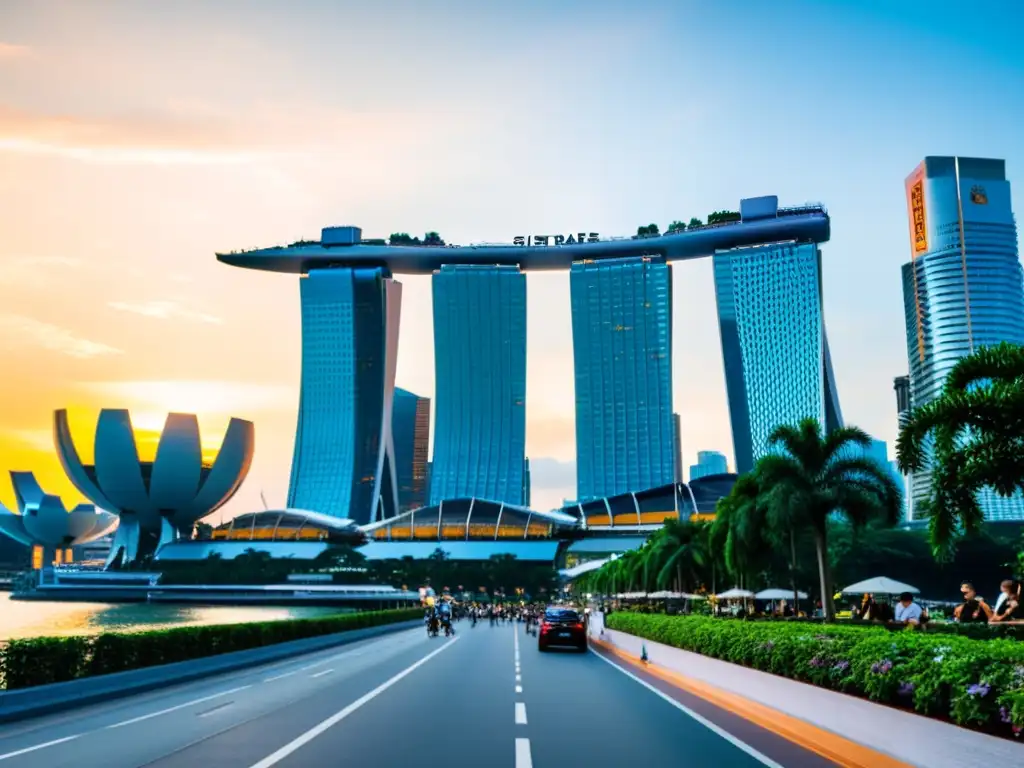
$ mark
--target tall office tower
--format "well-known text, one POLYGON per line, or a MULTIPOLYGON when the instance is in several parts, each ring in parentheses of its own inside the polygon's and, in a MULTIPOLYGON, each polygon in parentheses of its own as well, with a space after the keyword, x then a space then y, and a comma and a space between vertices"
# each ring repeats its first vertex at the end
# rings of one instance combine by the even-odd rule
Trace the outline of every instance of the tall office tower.
POLYGON ((528 507, 531 505, 531 475, 529 458, 524 459, 523 482, 523 498, 522 505, 528 507))
POLYGON ((816 418, 825 430, 842 424, 824 323, 821 290, 821 254, 815 244, 776 243, 716 252, 713 265, 727 392, 734 443, 736 471, 741 474, 751 470, 757 459, 769 452, 768 437, 780 424, 794 425, 806 417, 816 418))
MULTIPOLYGON (((894 390, 896 397, 898 426, 901 430, 911 410, 910 376, 899 376, 894 378, 894 390)), ((897 461, 891 462, 894 475, 899 477, 904 497, 904 506, 905 518, 907 522, 912 521, 914 517, 912 498, 913 498, 913 478, 909 475, 904 475, 900 472, 897 461)))
MULTIPOLYGON (((925 405, 940 394, 948 374, 958 360, 984 346, 1007 342, 1024 345, 1024 280, 1017 250, 1017 233, 1011 206, 1010 187, 1002 160, 949 157, 927 157, 905 181, 911 241, 911 261, 902 266, 902 272, 910 378, 910 400, 914 407, 925 405)), ((1019 494, 1005 499, 987 488, 980 493, 979 502, 988 520, 1024 520, 1024 499, 1019 494)), ((912 477, 913 504, 918 504, 930 495, 930 474, 927 468, 912 477)))
POLYGON ((432 505, 446 499, 473 497, 522 506, 524 486, 526 367, 526 276, 515 266, 446 265, 432 275, 436 379, 436 421, 430 498, 432 505))
POLYGON ((570 275, 576 406, 577 498, 581 502, 673 483, 675 442, 673 426, 671 352, 672 324, 672 286, 670 266, 660 257, 632 257, 572 263, 570 275))
POLYGON ((397 492, 391 422, 401 302, 401 284, 391 279, 383 268, 340 268, 313 270, 300 279, 302 314, 302 358, 300 402, 287 506, 348 518, 363 525, 397 513, 397 492))
POLYGON ((683 458, 681 440, 681 416, 677 413, 673 413, 673 468, 674 482, 679 483, 684 482, 684 473, 683 458))
POLYGON ((697 454, 697 463, 689 467, 689 478, 691 481, 706 476, 718 474, 724 474, 728 472, 728 466, 726 457, 722 453, 715 451, 699 451, 697 454))
POLYGON ((396 388, 392 410, 392 431, 394 443, 399 511, 405 511, 426 506, 428 493, 427 478, 427 462, 429 450, 430 415, 430 398, 421 397, 401 388, 396 388))

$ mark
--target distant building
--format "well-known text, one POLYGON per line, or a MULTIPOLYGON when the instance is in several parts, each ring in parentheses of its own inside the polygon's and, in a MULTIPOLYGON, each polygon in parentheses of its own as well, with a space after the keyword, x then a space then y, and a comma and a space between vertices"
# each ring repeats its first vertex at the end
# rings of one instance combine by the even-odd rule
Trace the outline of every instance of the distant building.
MULTIPOLYGON (((1016 226, 1011 203, 1011 192, 1003 160, 954 157, 926 157, 905 181, 910 230, 911 260, 902 266, 911 405, 921 407, 941 395, 947 376, 958 360, 985 346, 1007 342, 1024 345, 1024 277, 1019 259, 1016 226)), ((1024 498, 1019 493, 1006 499, 985 488, 978 499, 987 520, 1024 520, 1024 498)), ((926 468, 913 476, 911 487, 915 505, 931 495, 930 470, 926 468)))
MULTIPOLYGON (((894 378, 894 391, 896 396, 898 428, 901 430, 912 409, 910 381, 910 376, 899 376, 894 378)), ((893 462, 894 472, 899 475, 904 495, 905 518, 908 523, 914 519, 913 504, 913 476, 902 474, 899 470, 897 462, 893 462)))
POLYGON ((570 282, 576 405, 577 497, 581 502, 672 484, 675 474, 675 446, 672 401, 672 270, 664 258, 644 256, 573 262, 570 271, 570 282))
POLYGON ((689 480, 692 481, 709 475, 724 474, 728 472, 728 466, 726 457, 722 453, 715 451, 699 451, 697 454, 697 463, 689 467, 689 480))
POLYGON ((523 482, 523 500, 522 505, 528 507, 531 503, 531 475, 529 458, 524 459, 523 482))
POLYGON ((435 348, 436 384, 435 432, 430 497, 432 505, 451 499, 476 497, 506 504, 523 505, 525 454, 526 344, 526 275, 514 266, 443 265, 432 277, 435 348))
POLYGON ((827 430, 842 424, 824 321, 821 290, 821 253, 815 243, 775 243, 716 252, 713 258, 715 285, 736 467, 739 475, 751 470, 758 459, 770 452, 769 437, 779 425, 795 425, 804 418, 813 417, 827 430))
POLYGON ((430 416, 430 399, 416 395, 404 389, 396 388, 392 410, 392 431, 394 442, 399 510, 404 511, 428 505, 427 467, 429 450, 430 416))
POLYGON ((679 483, 684 482, 684 471, 681 438, 681 416, 677 413, 673 413, 673 435, 674 447, 673 454, 674 482, 679 483))

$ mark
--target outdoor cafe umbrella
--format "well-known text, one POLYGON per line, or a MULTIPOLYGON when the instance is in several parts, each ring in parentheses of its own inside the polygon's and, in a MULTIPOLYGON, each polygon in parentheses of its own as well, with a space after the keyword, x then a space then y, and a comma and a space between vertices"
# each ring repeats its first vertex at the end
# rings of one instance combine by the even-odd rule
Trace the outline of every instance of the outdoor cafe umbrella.
POLYGON ((919 594, 919 590, 915 587, 886 577, 874 577, 849 586, 842 590, 842 594, 864 594, 897 595, 907 592, 914 594, 919 594))
MULTIPOLYGON (((758 600, 763 600, 770 601, 788 599, 792 598, 794 593, 793 590, 789 590, 776 588, 770 588, 761 591, 755 594, 754 598, 758 600)), ((798 599, 808 599, 808 594, 803 592, 797 592, 798 599)))
POLYGON ((754 598, 755 596, 753 592, 737 588, 733 588, 715 596, 719 599, 735 599, 754 598))

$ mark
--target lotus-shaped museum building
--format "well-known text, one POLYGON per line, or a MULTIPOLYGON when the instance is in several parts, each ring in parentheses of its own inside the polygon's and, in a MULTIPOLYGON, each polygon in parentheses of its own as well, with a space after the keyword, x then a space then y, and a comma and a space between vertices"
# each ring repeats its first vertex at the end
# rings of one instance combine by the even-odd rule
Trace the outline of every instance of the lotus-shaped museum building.
POLYGON ((19 512, 15 513, 0 505, 0 530, 13 539, 30 547, 43 547, 41 564, 46 565, 55 561, 57 552, 75 545, 87 543, 110 533, 118 524, 117 516, 106 511, 98 510, 89 504, 79 504, 69 512, 59 496, 44 493, 32 472, 11 471, 10 474, 19 512))
POLYGON ((161 544, 191 536, 196 522, 218 509, 234 495, 247 475, 252 460, 254 445, 253 423, 233 417, 214 460, 204 458, 196 414, 168 414, 153 461, 141 460, 129 412, 121 409, 105 409, 100 412, 95 431, 93 465, 84 464, 71 436, 67 411, 62 409, 54 413, 54 437, 59 458, 65 471, 78 490, 98 507, 116 513, 120 521, 108 562, 109 566, 118 567, 152 555, 161 544))

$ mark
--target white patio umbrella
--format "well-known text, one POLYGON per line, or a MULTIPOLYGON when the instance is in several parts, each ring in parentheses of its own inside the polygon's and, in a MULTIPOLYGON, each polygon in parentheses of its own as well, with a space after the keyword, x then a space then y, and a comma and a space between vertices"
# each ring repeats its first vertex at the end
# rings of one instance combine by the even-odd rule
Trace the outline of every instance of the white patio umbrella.
MULTIPOLYGON (((789 599, 793 597, 793 591, 779 588, 770 588, 761 591, 755 594, 754 598, 758 600, 778 600, 789 599)), ((807 599, 809 594, 802 592, 797 592, 798 599, 807 599)))
POLYGON ((904 592, 919 594, 919 590, 915 587, 886 577, 874 577, 849 586, 842 590, 842 594, 867 594, 898 595, 904 592))
POLYGON ((735 599, 754 598, 755 594, 750 591, 737 588, 733 588, 717 595, 717 599, 735 599))

